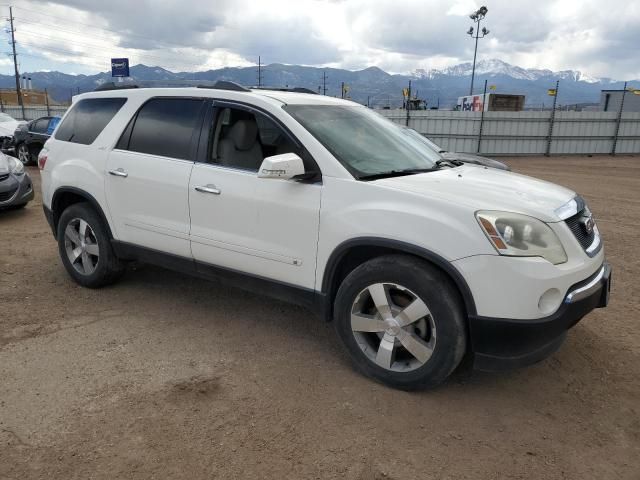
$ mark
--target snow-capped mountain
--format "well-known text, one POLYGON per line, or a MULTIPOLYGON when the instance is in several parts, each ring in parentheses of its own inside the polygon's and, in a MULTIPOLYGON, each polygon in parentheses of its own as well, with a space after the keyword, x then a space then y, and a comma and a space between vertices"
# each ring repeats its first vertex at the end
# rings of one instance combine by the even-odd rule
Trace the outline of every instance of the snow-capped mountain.
MULTIPOLYGON (((567 70, 556 72, 546 69, 527 69, 517 66, 512 65, 499 59, 490 59, 486 60, 481 60, 476 63, 476 76, 487 76, 491 77, 502 76, 506 76, 518 80, 523 80, 536 81, 547 77, 551 77, 562 80, 579 81, 590 83, 610 83, 610 79, 603 79, 592 77, 579 71, 567 70)), ((411 74, 417 78, 426 79, 433 79, 439 76, 452 76, 459 77, 470 76, 472 73, 472 63, 468 62, 441 69, 418 69, 411 74)))
MULTIPOLYGON (((355 71, 340 69, 277 64, 264 65, 262 71, 264 84, 277 87, 289 86, 305 87, 319 92, 323 87, 323 74, 326 74, 327 95, 339 96, 342 82, 349 86, 349 94, 354 101, 379 107, 387 106, 394 107, 402 105, 402 92, 412 80, 412 93, 427 102, 429 107, 450 108, 455 105, 457 97, 469 94, 472 63, 464 63, 440 70, 418 70, 406 75, 390 74, 376 67, 355 71)), ((558 101, 562 105, 580 103, 598 103, 601 89, 622 88, 624 83, 589 77, 580 72, 570 70, 558 72, 547 70, 521 68, 499 60, 482 60, 477 63, 474 93, 481 93, 485 79, 495 86, 498 93, 522 94, 526 96, 525 105, 538 107, 552 103, 546 91, 555 87, 556 80, 560 80, 558 101)), ((150 81, 173 83, 188 82, 195 84, 227 80, 250 86, 256 83, 257 67, 225 68, 203 71, 173 72, 157 66, 135 65, 131 67, 131 82, 150 81)), ((50 95, 57 101, 68 102, 72 95, 93 90, 102 84, 114 81, 109 71, 91 75, 75 75, 52 71, 24 73, 32 79, 34 88, 39 89, 47 88, 50 95)), ((0 75, 0 88, 13 88, 16 82, 12 75, 0 75)), ((629 85, 640 89, 640 81, 633 81, 629 85)))

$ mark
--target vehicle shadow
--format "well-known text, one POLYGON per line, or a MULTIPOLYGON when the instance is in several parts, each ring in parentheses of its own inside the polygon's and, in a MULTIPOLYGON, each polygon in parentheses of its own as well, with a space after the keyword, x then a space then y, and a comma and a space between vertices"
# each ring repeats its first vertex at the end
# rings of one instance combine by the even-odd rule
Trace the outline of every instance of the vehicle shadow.
MULTIPOLYGON (((331 324, 318 317, 307 309, 215 282, 196 278, 144 264, 132 264, 120 283, 109 289, 116 296, 120 292, 132 292, 137 299, 148 297, 150 302, 161 305, 171 300, 171 309, 179 313, 181 321, 201 324, 213 335, 222 328, 229 337, 239 342, 238 349, 246 348, 251 354, 266 357, 273 353, 265 345, 259 353, 252 351, 256 341, 264 345, 277 344, 286 349, 287 344, 295 344, 297 349, 306 349, 314 354, 310 360, 311 365, 322 364, 353 373, 351 362, 339 343, 331 324), (242 338, 246 339, 246 332, 251 332, 251 340, 246 347, 241 346, 242 338)), ((539 389, 563 391, 568 383, 581 376, 602 385, 601 374, 604 368, 602 359, 608 358, 611 346, 591 330, 579 324, 570 331, 568 339, 557 353, 535 365, 505 372, 489 373, 472 370, 471 358, 466 359, 442 386, 429 392, 412 393, 418 396, 435 392, 456 390, 484 392, 490 394, 525 389, 533 394, 539 389)), ((616 370, 615 363, 605 366, 610 373, 616 370)), ((628 358, 622 364, 635 360, 628 358)), ((360 375, 354 372, 350 377, 360 375)))

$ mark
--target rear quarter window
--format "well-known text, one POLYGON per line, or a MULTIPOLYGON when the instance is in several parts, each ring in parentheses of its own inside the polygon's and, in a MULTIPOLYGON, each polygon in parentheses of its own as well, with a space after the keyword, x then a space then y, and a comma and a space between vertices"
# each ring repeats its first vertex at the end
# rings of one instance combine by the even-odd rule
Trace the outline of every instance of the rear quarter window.
POLYGON ((93 98, 81 100, 74 105, 57 130, 55 136, 57 140, 86 145, 92 144, 102 131, 124 104, 127 98, 93 98))

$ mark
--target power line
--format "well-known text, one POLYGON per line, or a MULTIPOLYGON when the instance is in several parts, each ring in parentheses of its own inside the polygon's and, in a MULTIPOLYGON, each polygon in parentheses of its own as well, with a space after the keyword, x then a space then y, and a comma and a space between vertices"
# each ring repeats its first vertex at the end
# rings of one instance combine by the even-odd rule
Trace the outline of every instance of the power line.
MULTIPOLYGON (((79 22, 76 20, 71 20, 46 13, 42 13, 37 11, 26 8, 18 7, 13 7, 21 10, 47 18, 51 18, 60 22, 70 23, 74 23, 91 29, 92 32, 96 30, 100 30, 119 36, 117 37, 132 36, 142 38, 146 40, 150 40, 157 43, 159 39, 132 32, 125 32, 124 35, 122 31, 112 30, 87 23, 79 22)), ((182 48, 190 48, 186 45, 180 45, 163 41, 164 45, 182 48)), ((40 21, 36 22, 32 20, 20 20, 21 22, 34 23, 38 23, 49 26, 59 27, 45 23, 40 21)), ((79 33, 73 32, 79 35, 83 35, 79 33)))
MULTIPOLYGON (((31 36, 57 41, 70 40, 68 39, 58 38, 33 32, 28 32, 20 31, 20 37, 27 37, 28 42, 22 42, 25 49, 26 48, 36 48, 30 40, 37 40, 33 38, 29 39, 30 35, 31 36)), ((43 50, 72 56, 90 56, 90 54, 84 51, 70 50, 51 46, 37 47, 43 50)), ((103 52, 113 55, 121 55, 123 50, 108 50, 104 48, 104 45, 89 44, 73 41, 74 45, 88 49, 99 49, 103 52)), ((161 62, 167 65, 167 61, 166 57, 152 54, 142 50, 143 53, 136 53, 130 52, 130 55, 134 57, 138 57, 140 62, 142 57, 161 62)), ((174 66, 179 64, 172 63, 174 66)))

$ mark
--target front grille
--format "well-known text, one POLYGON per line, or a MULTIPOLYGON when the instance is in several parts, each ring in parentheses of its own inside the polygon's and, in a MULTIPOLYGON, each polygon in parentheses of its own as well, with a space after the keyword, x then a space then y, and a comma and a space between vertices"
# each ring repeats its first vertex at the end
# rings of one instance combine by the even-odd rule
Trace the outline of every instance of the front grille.
POLYGON ((596 236, 596 229, 594 223, 594 227, 589 233, 585 227, 585 221, 591 217, 591 213, 586 206, 582 211, 571 217, 566 219, 565 222, 572 232, 582 247, 586 251, 592 244, 596 236))
POLYGON ((13 196, 16 192, 18 188, 18 187, 15 188, 4 192, 0 192, 0 202, 4 202, 8 200, 13 197, 13 196))
POLYGON ((5 180, 10 177, 8 173, 6 174, 0 174, 0 182, 5 180))

